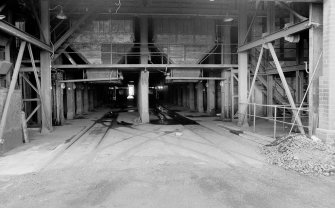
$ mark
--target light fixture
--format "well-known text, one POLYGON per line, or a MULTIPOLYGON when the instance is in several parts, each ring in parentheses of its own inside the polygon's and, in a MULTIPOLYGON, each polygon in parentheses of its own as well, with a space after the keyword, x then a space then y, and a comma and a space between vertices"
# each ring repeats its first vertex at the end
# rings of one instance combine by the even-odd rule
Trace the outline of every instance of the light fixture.
POLYGON ((235 19, 227 14, 229 13, 226 13, 226 14, 223 21, 226 22, 231 22, 235 19))
POLYGON ((63 8, 63 6, 59 5, 58 5, 53 8, 48 10, 50 10, 51 11, 57 9, 59 7, 60 7, 60 11, 59 12, 56 16, 57 19, 61 19, 62 20, 67 19, 67 17, 64 13, 63 8))
POLYGON ((63 9, 62 7, 60 11, 56 16, 56 18, 63 20, 68 18, 67 17, 64 13, 63 10, 63 9))
POLYGON ((6 16, 1 14, 0 15, 0 20, 2 20, 6 18, 6 16))

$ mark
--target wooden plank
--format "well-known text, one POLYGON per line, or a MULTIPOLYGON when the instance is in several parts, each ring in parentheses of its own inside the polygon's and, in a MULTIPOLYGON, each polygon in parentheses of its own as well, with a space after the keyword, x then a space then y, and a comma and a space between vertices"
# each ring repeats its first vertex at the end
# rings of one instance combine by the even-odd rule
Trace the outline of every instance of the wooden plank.
MULTIPOLYGON (((296 109, 296 106, 293 98, 288 85, 284 74, 278 59, 273 46, 272 43, 268 43, 268 45, 269 49, 274 61, 278 71, 280 77, 288 99, 291 106, 291 108, 296 109)), ((297 111, 296 110, 292 110, 294 117, 298 118, 297 119, 298 127, 301 133, 304 134, 305 134, 305 132, 302 126, 302 123, 299 115, 297 111)))
POLYGON ((23 55, 26 46, 26 42, 24 41, 22 41, 20 47, 17 59, 15 65, 13 73, 12 78, 8 92, 7 96, 2 113, 0 124, 0 144, 4 144, 4 140, 3 136, 6 123, 10 106, 11 99, 16 85, 19 72, 23 55))

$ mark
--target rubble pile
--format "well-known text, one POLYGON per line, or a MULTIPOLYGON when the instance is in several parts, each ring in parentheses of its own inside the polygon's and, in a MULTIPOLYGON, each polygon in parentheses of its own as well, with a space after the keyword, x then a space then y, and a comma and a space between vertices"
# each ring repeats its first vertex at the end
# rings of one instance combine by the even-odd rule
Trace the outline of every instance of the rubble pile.
POLYGON ((290 135, 276 140, 270 144, 266 145, 262 147, 262 153, 266 155, 267 159, 270 164, 277 165, 286 169, 291 169, 303 174, 312 175, 322 175, 329 176, 335 174, 335 148, 331 146, 325 144, 320 141, 310 139, 304 135, 297 134, 293 135, 290 135))

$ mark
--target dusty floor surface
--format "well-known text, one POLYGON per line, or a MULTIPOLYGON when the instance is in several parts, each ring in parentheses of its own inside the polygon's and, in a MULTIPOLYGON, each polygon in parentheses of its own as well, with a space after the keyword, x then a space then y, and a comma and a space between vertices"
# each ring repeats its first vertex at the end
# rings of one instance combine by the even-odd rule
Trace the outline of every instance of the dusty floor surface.
MULTIPOLYGON (((273 207, 335 207, 335 182, 333 178, 303 176, 293 172, 285 171, 279 168, 266 164, 263 157, 259 152, 259 143, 228 133, 216 125, 207 122, 206 127, 201 125, 191 125, 187 126, 175 125, 166 126, 156 125, 115 126, 111 128, 105 123, 98 123, 76 142, 68 146, 61 154, 57 153, 50 161, 36 172, 22 175, 0 175, 0 207, 30 207, 39 208, 52 207, 56 208, 67 207, 150 207, 155 208, 168 207, 188 208, 206 207, 244 207, 266 208, 273 207)), ((125 113, 124 118, 130 118, 125 113)))

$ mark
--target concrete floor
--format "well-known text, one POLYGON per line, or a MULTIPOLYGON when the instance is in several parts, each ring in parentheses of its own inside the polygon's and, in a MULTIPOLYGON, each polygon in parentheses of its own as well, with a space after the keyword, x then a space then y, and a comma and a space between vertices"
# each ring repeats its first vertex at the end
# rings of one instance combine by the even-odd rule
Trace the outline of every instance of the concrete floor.
MULTIPOLYGON (((116 125, 109 129, 107 123, 99 123, 87 131, 77 142, 73 143, 69 140, 39 155, 40 159, 44 161, 29 169, 19 169, 23 165, 29 166, 20 153, 27 151, 34 147, 14 151, 0 159, 0 201, 1 207, 58 207, 161 207, 188 207, 192 208, 199 207, 258 207, 335 207, 335 180, 331 178, 304 176, 269 165, 264 161, 264 157, 258 152, 261 144, 268 141, 260 141, 251 137, 247 139, 229 133, 219 126, 219 122, 212 118, 196 118, 201 125, 154 125, 150 124, 129 126, 116 125), (10 172, 5 172, 4 168, 15 165, 10 172), (13 175, 18 169, 22 175, 13 175)), ((71 126, 79 132, 89 125, 93 115, 87 115, 91 119, 73 120, 71 126), (79 128, 77 122, 86 124, 79 128)), ((120 114, 118 121, 130 122, 136 120, 137 114, 126 112, 120 114)), ((62 128, 57 128, 53 135, 64 135, 62 128)), ((41 149, 45 150, 49 140, 43 143, 41 149)), ((103 114, 95 113, 96 117, 103 114)))

